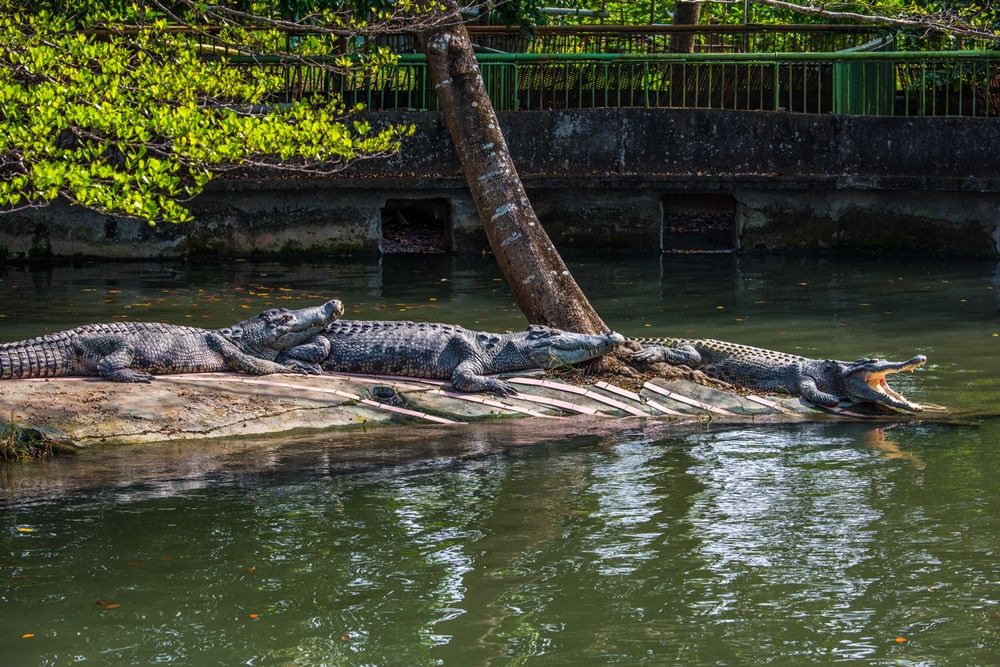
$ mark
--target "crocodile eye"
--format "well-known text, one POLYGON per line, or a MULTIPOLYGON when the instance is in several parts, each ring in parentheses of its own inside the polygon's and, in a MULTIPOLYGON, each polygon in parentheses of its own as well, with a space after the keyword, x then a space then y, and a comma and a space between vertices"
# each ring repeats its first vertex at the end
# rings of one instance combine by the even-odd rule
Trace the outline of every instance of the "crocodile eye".
POLYGON ((539 325, 531 325, 528 330, 529 331, 528 340, 538 340, 555 336, 556 332, 551 328, 539 325))
POLYGON ((279 310, 271 310, 261 314, 267 326, 272 327, 277 327, 286 324, 294 318, 290 315, 281 313, 279 310))

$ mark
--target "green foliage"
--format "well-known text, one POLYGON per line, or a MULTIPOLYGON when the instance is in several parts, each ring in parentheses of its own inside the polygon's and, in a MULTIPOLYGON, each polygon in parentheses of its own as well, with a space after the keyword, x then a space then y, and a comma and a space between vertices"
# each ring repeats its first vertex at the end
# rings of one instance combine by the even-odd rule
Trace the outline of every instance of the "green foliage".
POLYGON ((518 26, 529 33, 533 33, 536 26, 542 26, 547 24, 547 16, 540 11, 540 7, 544 6, 536 0, 508 0, 495 6, 492 13, 492 21, 508 26, 518 26))
POLYGON ((191 219, 183 203, 200 192, 216 172, 226 169, 262 166, 323 172, 339 168, 352 159, 395 151, 408 128, 395 126, 379 132, 356 123, 350 127, 342 121, 344 110, 337 102, 266 105, 268 92, 280 88, 278 77, 259 67, 241 70, 228 65, 224 58, 208 61, 199 55, 205 48, 168 31, 162 18, 129 35, 116 30, 100 36, 70 32, 80 24, 45 11, 30 12, 0 11, 0 192, 0 211, 44 205, 59 197, 108 214, 175 223, 191 219))
MULTIPOLYGON (((535 21, 533 25, 543 25, 546 17, 538 11, 538 7, 560 7, 609 11, 610 17, 602 21, 592 17, 568 16, 557 20, 565 25, 578 25, 598 23, 629 25, 668 24, 672 22, 671 15, 675 0, 510 0, 495 8, 494 13, 498 20, 513 25, 535 21)), ((940 0, 863 0, 839 2, 834 5, 826 3, 826 8, 839 12, 852 12, 871 16, 928 15, 947 13, 962 17, 964 21, 984 29, 1000 30, 1000 7, 989 0, 962 0, 947 2, 940 0)), ((701 11, 701 23, 753 23, 757 24, 832 23, 830 19, 807 16, 787 10, 749 3, 747 17, 743 15, 744 3, 704 2, 701 11)), ((803 5, 824 6, 823 2, 809 2, 805 0, 791 0, 803 5)))

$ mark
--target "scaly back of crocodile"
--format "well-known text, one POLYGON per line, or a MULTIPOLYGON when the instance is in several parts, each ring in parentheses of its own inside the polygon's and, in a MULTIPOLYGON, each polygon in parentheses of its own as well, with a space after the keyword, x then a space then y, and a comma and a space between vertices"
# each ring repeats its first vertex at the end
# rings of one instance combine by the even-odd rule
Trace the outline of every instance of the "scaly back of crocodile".
POLYGON ((691 346, 704 355, 708 353, 712 362, 724 359, 739 358, 784 367, 791 363, 815 361, 806 357, 755 347, 711 339, 659 338, 630 337, 625 340, 635 341, 644 346, 658 345, 665 347, 674 347, 691 346))
MULTIPOLYGON (((823 362, 792 354, 710 339, 656 338, 638 338, 632 339, 645 346, 661 346, 669 348, 693 347, 700 357, 700 362, 692 365, 712 378, 753 390, 768 391, 780 391, 790 386, 789 371, 794 368, 803 369, 813 369, 819 367, 823 362)), ((825 391, 839 391, 839 376, 817 373, 815 379, 818 385, 825 391)))
POLYGON ((82 337, 111 336, 130 339, 140 344, 144 338, 172 336, 202 336, 208 332, 204 329, 160 323, 115 322, 102 324, 92 324, 31 339, 0 344, 0 379, 51 377, 80 374, 81 369, 77 368, 77 356, 73 352, 73 341, 82 337))
MULTIPOLYGON (((470 331, 460 326, 437 323, 417 323, 409 321, 366 321, 340 320, 329 325, 322 334, 331 342, 331 352, 322 365, 327 370, 334 371, 389 374, 444 379, 450 379, 455 367, 465 358, 460 350, 478 349, 480 332, 470 331)), ((490 338, 500 340, 499 334, 484 334, 490 338)))
POLYGON ((341 337, 357 336, 383 333, 383 332, 412 335, 418 332, 425 332, 429 334, 458 335, 471 332, 462 326, 438 323, 419 323, 410 321, 346 320, 338 320, 329 325, 324 329, 324 333, 341 337))

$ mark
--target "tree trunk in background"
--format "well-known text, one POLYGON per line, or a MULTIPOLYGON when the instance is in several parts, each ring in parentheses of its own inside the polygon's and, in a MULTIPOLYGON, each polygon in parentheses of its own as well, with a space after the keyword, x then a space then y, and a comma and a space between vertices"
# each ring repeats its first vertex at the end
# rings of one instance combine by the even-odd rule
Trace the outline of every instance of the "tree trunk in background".
MULTIPOLYGON (((700 18, 701 1, 676 0, 675 4, 672 25, 698 25, 700 18)), ((692 53, 694 49, 695 34, 677 34, 670 37, 668 48, 668 52, 675 53, 692 53)))
POLYGON ((455 0, 444 0, 442 14, 454 18, 417 36, 427 59, 429 73, 467 181, 494 254, 517 301, 529 322, 582 333, 603 333, 609 330, 583 294, 537 219, 511 159, 495 113, 483 82, 467 31, 462 23, 455 0))

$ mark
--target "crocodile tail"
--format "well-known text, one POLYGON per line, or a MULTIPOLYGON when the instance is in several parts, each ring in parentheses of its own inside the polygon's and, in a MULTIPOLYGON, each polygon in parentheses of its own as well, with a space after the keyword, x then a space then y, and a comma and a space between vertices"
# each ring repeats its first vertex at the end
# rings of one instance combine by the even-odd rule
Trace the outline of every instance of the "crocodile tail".
POLYGON ((69 340, 40 342, 24 341, 0 345, 0 379, 36 378, 61 376, 74 374, 74 359, 69 340))

